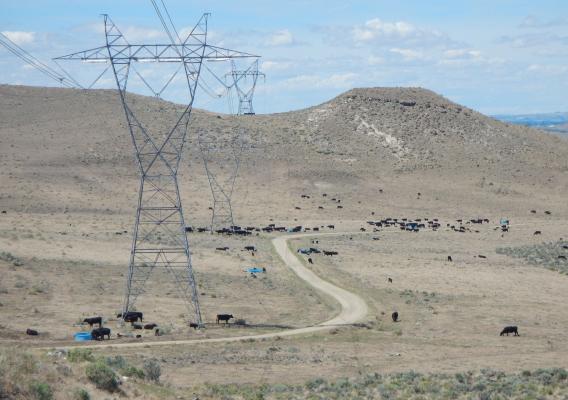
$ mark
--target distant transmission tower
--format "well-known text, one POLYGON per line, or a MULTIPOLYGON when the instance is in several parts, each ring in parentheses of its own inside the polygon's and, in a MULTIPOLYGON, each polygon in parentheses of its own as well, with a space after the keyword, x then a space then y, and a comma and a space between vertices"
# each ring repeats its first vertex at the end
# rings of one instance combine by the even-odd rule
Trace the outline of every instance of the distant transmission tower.
POLYGON ((145 292, 144 287, 154 268, 164 268, 170 272, 187 306, 189 313, 194 315, 195 321, 201 326, 202 320, 188 242, 177 179, 177 174, 190 120, 190 116, 203 60, 228 59, 240 57, 258 57, 249 54, 213 46, 207 44, 207 22, 209 14, 204 14, 183 42, 172 24, 174 37, 160 15, 163 24, 172 44, 148 44, 136 45, 128 43, 121 32, 108 16, 104 15, 106 45, 56 58, 60 60, 79 60, 87 62, 110 62, 136 154, 140 176, 138 204, 123 307, 123 316, 132 308, 138 297, 145 292), (132 64, 138 62, 179 63, 187 82, 189 90, 189 102, 170 127, 165 126, 165 132, 150 132, 147 126, 143 125, 134 113, 135 100, 126 91, 130 71, 137 73, 132 64))
POLYGON ((231 62, 232 68, 231 73, 225 75, 227 77, 231 77, 232 81, 228 86, 229 89, 234 87, 238 97, 239 102, 238 111, 238 115, 254 115, 255 113, 253 107, 253 97, 259 75, 265 78, 265 74, 258 71, 258 58, 245 70, 237 70, 234 60, 231 62), (252 84, 246 85, 248 76, 252 78, 252 84))
POLYGON ((241 160, 241 156, 244 149, 243 134, 242 129, 239 129, 236 137, 229 141, 213 141, 207 140, 203 131, 200 132, 198 137, 200 150, 208 178, 213 199, 213 208, 211 222, 211 232, 224 228, 233 229, 234 223, 231 201, 233 191, 241 160))

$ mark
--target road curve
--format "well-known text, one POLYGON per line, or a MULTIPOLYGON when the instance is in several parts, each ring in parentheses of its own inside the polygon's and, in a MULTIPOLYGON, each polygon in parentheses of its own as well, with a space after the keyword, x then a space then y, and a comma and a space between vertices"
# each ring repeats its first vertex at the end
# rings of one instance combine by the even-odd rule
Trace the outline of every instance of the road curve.
POLYGON ((364 300, 355 294, 332 284, 324 280, 305 267, 293 251, 288 248, 288 240, 312 236, 334 235, 351 234, 344 231, 343 233, 309 234, 285 235, 272 239, 272 243, 277 253, 284 263, 300 278, 319 291, 334 298, 341 305, 341 310, 339 314, 330 320, 311 326, 262 334, 202 339, 189 339, 151 342, 107 343, 101 344, 61 346, 56 347, 69 348, 77 347, 86 348, 137 347, 198 344, 224 342, 234 342, 244 340, 280 337, 311 333, 328 329, 340 325, 351 324, 361 321, 368 314, 368 307, 364 300))

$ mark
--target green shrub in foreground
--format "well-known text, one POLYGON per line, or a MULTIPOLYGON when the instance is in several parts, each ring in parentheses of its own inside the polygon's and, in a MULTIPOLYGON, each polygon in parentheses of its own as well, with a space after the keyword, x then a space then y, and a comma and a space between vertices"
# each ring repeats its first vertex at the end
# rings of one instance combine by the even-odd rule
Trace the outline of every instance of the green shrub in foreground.
POLYGON ((105 362, 101 361, 96 362, 91 364, 86 368, 86 374, 88 379, 98 388, 112 392, 118 390, 119 381, 115 373, 105 362))
POLYGON ((91 398, 90 394, 89 393, 86 389, 80 388, 78 389, 76 389, 73 395, 73 399, 78 400, 90 400, 91 398))
POLYGON ((34 399, 41 400, 53 400, 53 393, 51 387, 47 383, 41 382, 35 382, 30 385, 30 392, 34 399))
POLYGON ((71 362, 73 362, 94 361, 94 356, 91 349, 87 349, 75 348, 77 349, 72 349, 68 352, 67 359, 71 362))
POLYGON ((156 359, 149 359, 144 362, 143 367, 144 373, 147 379, 158 383, 161 375, 161 369, 160 365, 156 359))

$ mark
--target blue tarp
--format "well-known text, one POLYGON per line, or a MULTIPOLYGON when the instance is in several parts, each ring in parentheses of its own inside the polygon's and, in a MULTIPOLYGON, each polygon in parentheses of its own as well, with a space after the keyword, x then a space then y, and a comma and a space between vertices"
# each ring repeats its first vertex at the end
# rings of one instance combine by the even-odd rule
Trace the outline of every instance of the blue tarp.
POLYGON ((259 273, 264 271, 260 268, 256 268, 256 267, 254 268, 249 268, 248 267, 247 272, 252 273, 259 273))

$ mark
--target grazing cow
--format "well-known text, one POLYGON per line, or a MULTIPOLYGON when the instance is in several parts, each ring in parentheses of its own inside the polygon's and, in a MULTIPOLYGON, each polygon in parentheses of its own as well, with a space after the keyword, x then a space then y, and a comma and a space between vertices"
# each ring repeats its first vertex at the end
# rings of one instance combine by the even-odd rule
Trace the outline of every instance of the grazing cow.
POLYGON ((331 224, 326 226, 328 227, 328 228, 333 230, 335 227, 335 226, 331 224))
POLYGON ((89 327, 92 328, 94 324, 98 324, 100 328, 102 325, 102 317, 98 317, 84 318, 83 323, 89 324, 89 327))
POLYGON ((483 255, 478 255, 479 258, 486 259, 487 257, 483 255))
POLYGON ((313 264, 313 262, 312 258, 308 258, 308 262, 309 264, 313 264))
POLYGON ((143 329, 143 325, 136 322, 133 322, 132 325, 133 329, 139 330, 143 329))
POLYGON ((216 319, 216 323, 219 324, 219 321, 225 321, 226 324, 228 324, 229 320, 234 318, 232 314, 217 314, 216 319))
POLYGON ((340 205, 337 206, 338 209, 342 209, 344 207, 340 205))
POLYGON ((505 335, 509 336, 509 333, 513 333, 515 337, 516 336, 520 336, 518 332, 518 327, 516 326, 507 326, 501 331, 500 336, 504 336, 505 335))
POLYGON ((549 215, 552 213, 549 211, 544 211, 545 214, 549 215))
POLYGON ((398 312, 394 311, 396 312, 393 312, 391 316, 393 321, 393 322, 397 322, 398 320, 399 315, 398 312))
POLYGON ((256 247, 254 246, 245 246, 244 249, 246 251, 250 251, 252 252, 257 251, 256 247))
POLYGON ((451 256, 448 256, 447 259, 448 262, 452 262, 453 260, 451 256))
POLYGON ((536 210, 532 209, 534 210, 529 211, 534 214, 535 212, 536 214, 536 210))
POLYGON ((318 206, 318 209, 322 210, 325 208, 322 206, 318 206))
POLYGON ((149 324, 145 324, 143 328, 146 330, 151 330, 157 327, 158 325, 155 323, 151 323, 149 324))
POLYGON ((30 328, 26 329, 26 334, 32 336, 38 336, 39 334, 37 330, 29 329, 30 328))
POLYGON ((536 231, 535 231, 533 235, 541 235, 542 232, 538 230, 536 231))
POLYGON ((393 282, 392 278, 388 277, 388 281, 389 283, 393 283, 393 282))
POLYGON ((110 341, 110 336, 111 332, 110 328, 100 327, 91 331, 91 335, 93 340, 103 340, 106 335, 110 341))
POLYGON ((296 206, 295 209, 297 210, 301 210, 301 208, 296 206))
POLYGON ((324 249, 323 253, 324 255, 329 256, 337 255, 339 253, 335 251, 325 251, 324 249))
POLYGON ((225 247, 227 246, 223 247, 217 247, 216 250, 221 251, 228 251, 229 249, 229 247, 225 247))
POLYGON ((124 318, 122 313, 117 314, 117 318, 121 318, 122 317, 125 322, 137 322, 139 319, 141 323, 142 321, 143 323, 143 314, 142 312, 132 311, 128 311, 124 316, 124 318))
POLYGON ((360 230, 361 232, 365 232, 367 230, 365 228, 361 227, 360 230))
POLYGON ((190 322, 189 326, 195 330, 200 326, 196 323, 190 322))

